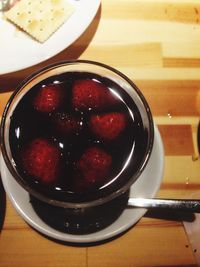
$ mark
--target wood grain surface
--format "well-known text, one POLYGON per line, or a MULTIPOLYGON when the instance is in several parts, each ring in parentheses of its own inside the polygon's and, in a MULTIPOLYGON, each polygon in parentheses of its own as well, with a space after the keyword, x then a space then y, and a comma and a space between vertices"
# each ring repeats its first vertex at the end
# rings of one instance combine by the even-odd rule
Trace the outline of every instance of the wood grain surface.
MULTIPOLYGON (((133 80, 143 93, 150 105, 154 118, 162 137, 165 150, 165 165, 163 181, 157 196, 169 198, 200 198, 200 161, 197 146, 197 128, 200 116, 200 0, 161 0, 157 1, 149 0, 102 0, 100 8, 93 21, 85 32, 69 47, 54 57, 38 65, 13 73, 0 76, 0 115, 1 115, 8 99, 19 83, 26 77, 36 70, 51 63, 63 60, 80 58, 102 62, 116 68, 133 80)), ((183 226, 182 221, 191 219, 191 215, 163 212, 150 211, 131 229, 116 239, 96 245, 74 246, 70 244, 63 244, 48 239, 37 232, 24 222, 14 209, 6 196, 1 184, 0 186, 0 267, 53 267, 72 266, 103 267, 164 266, 196 266, 195 258, 183 226)))

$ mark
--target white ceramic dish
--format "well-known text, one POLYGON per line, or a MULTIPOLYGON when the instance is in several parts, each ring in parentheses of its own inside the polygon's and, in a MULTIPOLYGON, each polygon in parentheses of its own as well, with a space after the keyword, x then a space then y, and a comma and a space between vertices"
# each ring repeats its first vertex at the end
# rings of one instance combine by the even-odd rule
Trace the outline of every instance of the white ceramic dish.
MULTIPOLYGON (((17 212, 23 217, 25 221, 38 231, 47 236, 57 240, 73 243, 91 243, 106 240, 110 238, 114 237, 123 232, 127 230, 135 224, 145 213, 147 209, 135 208, 128 208, 123 211, 118 219, 113 223, 107 227, 102 230, 90 234, 78 235, 69 234, 58 231, 46 224, 37 214, 33 208, 29 200, 30 200, 29 194, 12 178, 8 170, 2 156, 1 158, 0 164, 1 168, 1 173, 3 184, 9 198, 17 212)), ((162 181, 164 165, 164 153, 162 141, 158 130, 155 125, 155 136, 153 148, 152 153, 146 168, 139 179, 135 182, 130 191, 130 196, 135 197, 154 197, 159 189, 162 181)))
POLYGON ((0 11, 0 74, 5 74, 16 71, 21 70, 34 65, 42 62, 52 57, 62 51, 74 42, 86 29, 92 21, 100 5, 101 0, 67 0, 75 6, 75 11, 72 15, 47 41, 42 44, 36 41, 30 37, 25 33, 16 29, 16 27, 11 23, 5 20, 0 11))

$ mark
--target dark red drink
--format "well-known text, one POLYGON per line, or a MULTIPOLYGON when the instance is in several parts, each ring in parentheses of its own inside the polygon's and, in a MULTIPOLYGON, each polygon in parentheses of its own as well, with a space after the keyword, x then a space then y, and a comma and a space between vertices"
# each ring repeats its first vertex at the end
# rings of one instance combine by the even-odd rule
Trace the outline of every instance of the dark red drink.
POLYGON ((122 187, 134 174, 138 169, 144 156, 147 145, 147 134, 138 109, 133 100, 126 91, 111 79, 87 72, 77 72, 73 71, 55 75, 43 80, 34 86, 22 97, 14 111, 11 120, 9 136, 11 151, 18 172, 28 184, 38 192, 49 198, 69 202, 88 202, 103 197, 122 187))

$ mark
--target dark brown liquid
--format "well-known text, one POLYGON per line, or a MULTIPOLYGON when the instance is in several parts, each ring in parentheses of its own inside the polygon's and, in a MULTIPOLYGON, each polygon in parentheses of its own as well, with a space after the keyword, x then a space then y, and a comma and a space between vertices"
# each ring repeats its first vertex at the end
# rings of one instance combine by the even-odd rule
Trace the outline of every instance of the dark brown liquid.
POLYGON ((29 90, 23 97, 18 104, 12 116, 9 136, 12 155, 19 173, 29 185, 39 192, 52 199, 75 202, 91 201, 107 195, 123 186, 133 175, 137 171, 145 152, 147 141, 147 133, 143 126, 139 110, 132 99, 119 85, 107 78, 94 74, 82 72, 70 72, 51 77, 41 82, 29 90), (44 137, 54 142, 62 151, 62 165, 60 175, 57 183, 53 186, 44 185, 26 174, 23 169, 20 162, 20 156, 22 148, 33 139, 40 137, 44 137), (51 84, 53 83, 59 84, 65 92, 64 103, 60 106, 59 111, 74 114, 82 119, 82 127, 80 133, 64 137, 57 132, 52 122, 52 118, 53 114, 43 114, 35 110, 32 104, 33 98, 38 89, 43 85, 51 84), (112 156, 112 167, 109 174, 109 179, 88 191, 80 193, 73 191, 72 187, 74 176, 74 165, 86 149, 95 145, 104 149, 112 156), (97 112, 92 109, 82 112, 73 109, 71 102, 71 91, 73 83, 78 79, 94 79, 104 84, 107 88, 115 91, 120 97, 116 105, 105 107, 97 112), (88 126, 88 120, 92 114, 99 114, 107 112, 122 112, 126 115, 127 121, 127 125, 125 129, 118 139, 111 142, 103 141, 92 134, 88 126), (130 160, 126 161, 130 154, 130 160))

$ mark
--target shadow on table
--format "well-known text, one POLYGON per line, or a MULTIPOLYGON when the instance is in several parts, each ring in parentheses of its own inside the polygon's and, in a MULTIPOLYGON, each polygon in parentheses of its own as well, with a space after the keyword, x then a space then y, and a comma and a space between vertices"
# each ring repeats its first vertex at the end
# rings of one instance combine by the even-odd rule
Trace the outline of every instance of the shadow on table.
MULTIPOLYGON (((96 15, 91 23, 88 27, 77 40, 76 40, 68 47, 56 55, 40 63, 26 69, 18 71, 12 73, 12 76, 10 73, 2 75, 1 76, 1 89, 0 87, 1 92, 6 92, 12 90, 17 87, 22 80, 40 69, 44 68, 44 67, 61 61, 74 60, 78 59, 84 52, 87 48, 92 40, 97 30, 101 16, 101 4, 100 6, 96 14, 96 15)), ((83 58, 85 59, 95 60, 91 58, 83 58)), ((63 36, 63 38, 68 38, 67 36, 63 36)), ((62 42, 62 40, 59 41, 62 42)))
POLYGON ((35 198, 30 196, 30 202, 34 210, 39 217, 48 225, 54 229, 64 234, 81 235, 91 234, 104 229, 112 224, 119 218, 127 204, 128 198, 128 192, 113 200, 108 203, 100 205, 95 207, 83 208, 72 208, 70 209, 53 206, 43 202, 35 198))
POLYGON ((1 232, 3 225, 5 216, 6 204, 6 196, 3 186, 1 179, 1 176, 0 178, 0 232, 1 232))
POLYGON ((190 222, 194 221, 195 217, 196 216, 192 213, 188 212, 180 212, 168 210, 149 210, 144 216, 144 217, 151 218, 166 220, 175 221, 185 221, 190 222))
MULTIPOLYGON (((51 205, 42 202, 34 197, 30 197, 30 201, 34 210, 41 219, 47 224, 54 229, 64 234, 80 235, 85 235, 92 234, 101 230, 109 226, 116 221, 123 211, 127 204, 129 192, 127 192, 119 197, 107 203, 100 206, 83 209, 66 209, 55 207, 51 205)), ((90 243, 72 243, 68 241, 62 241, 56 240, 50 237, 45 236, 47 238, 61 244, 81 247, 85 247, 97 245, 110 241, 116 238, 116 237, 108 239, 105 241, 97 241, 90 243)), ((43 236, 44 236, 42 233, 38 233, 43 236)))

